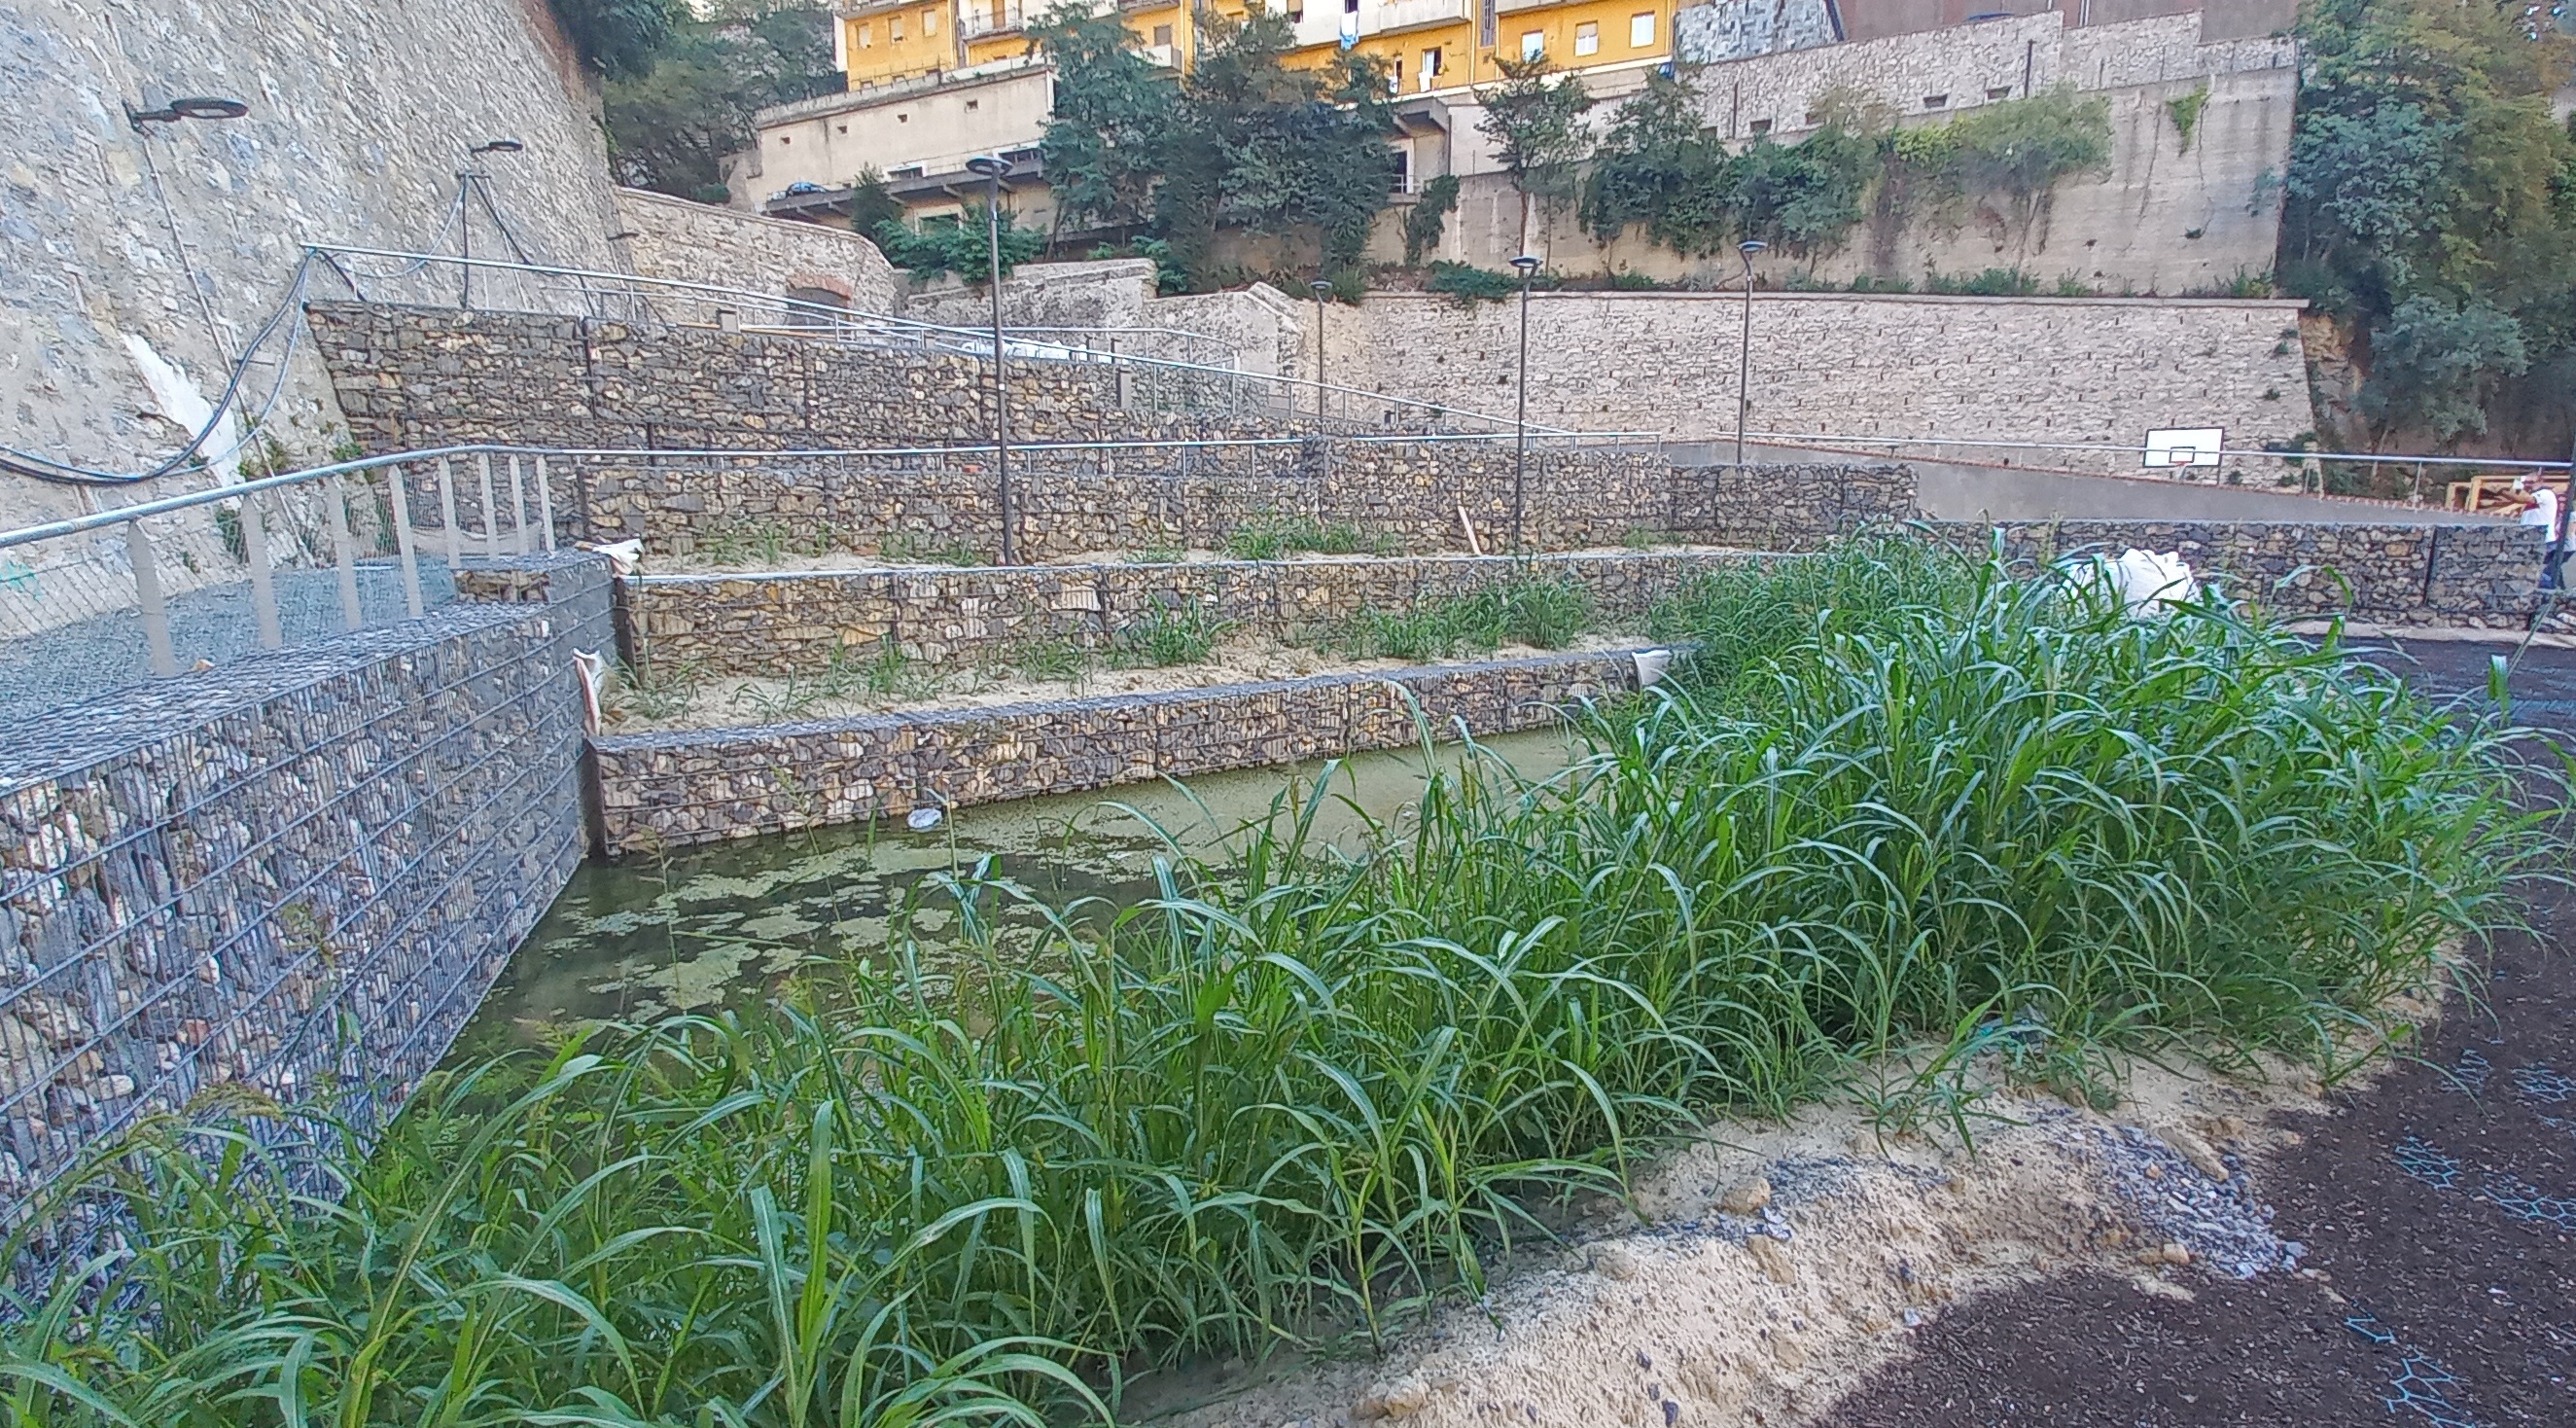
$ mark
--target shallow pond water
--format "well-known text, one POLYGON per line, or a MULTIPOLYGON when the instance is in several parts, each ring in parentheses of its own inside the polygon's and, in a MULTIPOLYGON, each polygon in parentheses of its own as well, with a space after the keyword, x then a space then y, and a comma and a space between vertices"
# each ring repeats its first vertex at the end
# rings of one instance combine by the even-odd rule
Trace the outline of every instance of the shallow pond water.
MULTIPOLYGON (((1088 896, 1123 905, 1153 892, 1153 857, 1169 837, 1197 856, 1211 856, 1240 826, 1263 817, 1284 788, 1311 788, 1323 764, 1212 775, 1181 786, 1159 783, 965 809, 929 833, 865 826, 766 837, 685 851, 663 860, 585 863, 518 951, 456 1045, 450 1061, 468 1061, 547 1039, 586 1022, 636 1020, 757 1003, 813 958, 866 952, 887 943, 891 915, 918 895, 913 926, 934 938, 954 924, 944 898, 921 884, 941 873, 965 873, 990 856, 994 870, 1057 905, 1088 896)), ((1416 749, 1359 756, 1341 763, 1316 835, 1355 850, 1370 819, 1391 823, 1420 794, 1425 756, 1416 749)), ((1543 777, 1565 767, 1570 744, 1562 733, 1504 736, 1479 746, 1525 777, 1543 777)), ((1468 756, 1461 746, 1445 746, 1436 757, 1453 770, 1468 756)))

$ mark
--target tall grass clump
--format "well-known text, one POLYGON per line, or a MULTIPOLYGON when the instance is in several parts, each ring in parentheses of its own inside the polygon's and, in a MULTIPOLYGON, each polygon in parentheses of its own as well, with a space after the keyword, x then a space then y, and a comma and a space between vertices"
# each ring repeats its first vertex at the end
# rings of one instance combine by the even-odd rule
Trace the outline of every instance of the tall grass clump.
POLYGON ((1397 611, 1365 609, 1325 636, 1326 646, 1354 656, 1425 660, 1448 659, 1467 652, 1488 653, 1506 642, 1553 650, 1567 646, 1592 624, 1593 606, 1588 590, 1576 582, 1522 574, 1462 595, 1433 599, 1397 611))
POLYGON ((1544 1237, 1567 1196, 1621 1196, 1639 1159, 1722 1110, 1775 1114, 1851 1085, 1865 1059, 1930 1049, 1933 1066, 1993 1053, 2006 1072, 2083 1084, 2103 1051, 2175 1038, 2303 1056, 2331 1073, 2384 1030, 2382 1003, 2437 974, 2440 949, 2512 918, 2504 889, 2551 846, 2513 797, 2510 734, 2212 601, 2133 619, 2107 599, 1942 556, 1854 551, 1777 572, 1800 615, 1776 621, 1733 584, 1703 588, 1697 620, 1738 643, 1735 669, 1586 716, 1591 751, 1554 779, 1526 781, 1492 760, 1429 781, 1413 815, 1352 854, 1309 837, 1331 783, 1284 793, 1220 863, 1164 856, 1155 895, 1127 908, 1040 907, 1034 935, 1004 934, 1003 904, 1028 895, 979 872, 946 884, 964 947, 934 964, 898 915, 891 962, 837 965, 761 1016, 678 1019, 436 1080, 370 1156, 330 1151, 345 1188, 296 1205, 227 1131, 159 1127, 100 1173, 134 1191, 132 1251, 75 1269, 1 1334, 0 1387, 18 1421, 881 1425, 1099 1416, 1129 1375, 1184 1358, 1377 1335, 1440 1294, 1473 1293, 1517 1241, 1544 1237))

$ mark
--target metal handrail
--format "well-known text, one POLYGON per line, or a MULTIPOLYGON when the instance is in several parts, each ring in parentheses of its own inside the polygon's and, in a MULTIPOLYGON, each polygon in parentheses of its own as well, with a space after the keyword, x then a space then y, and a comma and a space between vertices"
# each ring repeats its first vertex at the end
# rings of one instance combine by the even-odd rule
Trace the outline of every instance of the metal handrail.
MULTIPOLYGON (((641 297, 638 286, 698 295, 812 315, 814 322, 788 324, 783 335, 819 337, 861 332, 913 340, 968 355, 983 355, 993 346, 992 330, 931 323, 749 290, 683 280, 503 260, 309 243, 306 252, 325 258, 324 269, 338 275, 362 301, 367 299, 356 275, 330 258, 355 257, 396 260, 412 269, 437 264, 583 280, 586 295, 641 297)), ((1110 351, 1102 356, 1111 363, 1261 383, 1315 394, 1322 397, 1351 397, 1512 430, 1512 420, 1484 412, 1307 378, 1110 351)), ((1160 331, 1164 329, 1114 329, 1017 328, 1005 325, 1001 332, 1006 349, 1014 334, 1033 331, 1160 331)), ((1574 435, 1574 429, 1531 424, 1532 434, 1574 435)), ((1039 361, 1059 359, 1007 353, 1022 360, 1039 361)))
MULTIPOLYGON (((587 448, 498 443, 466 443, 371 456, 177 495, 0 533, 0 549, 85 533, 255 494, 393 466, 473 456, 527 456, 545 458, 788 460, 970 456, 998 451, 992 443, 864 448, 587 448)), ((1013 452, 1154 451, 1295 447, 1318 439, 1370 445, 1498 443, 1514 435, 1503 433, 1379 434, 1290 437, 1221 438, 1163 441, 1014 442, 1013 452)), ((1661 438, 1651 433, 1580 432, 1532 433, 1533 438, 1557 446, 1660 447, 1661 438)))

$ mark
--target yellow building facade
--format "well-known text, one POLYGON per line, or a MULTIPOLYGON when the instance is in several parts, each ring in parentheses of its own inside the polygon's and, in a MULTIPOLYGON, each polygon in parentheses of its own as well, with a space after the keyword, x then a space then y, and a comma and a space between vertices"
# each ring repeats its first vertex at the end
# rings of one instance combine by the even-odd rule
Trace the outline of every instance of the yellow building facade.
MULTIPOLYGON (((1284 11, 1299 41, 1288 63, 1322 68, 1347 49, 1384 61, 1398 95, 1444 95, 1501 80, 1501 60, 1543 56, 1560 70, 1632 69, 1662 64, 1672 56, 1673 0, 1289 0, 1284 11)), ((1053 8, 1049 0, 859 0, 840 6, 836 45, 852 90, 1024 56, 1030 47, 1026 29, 1053 8)), ((1143 51, 1162 64, 1186 67, 1192 49, 1194 8, 1177 0, 1130 0, 1117 10, 1143 51)), ((1217 10, 1238 17, 1245 12, 1241 0, 1227 0, 1217 10)))

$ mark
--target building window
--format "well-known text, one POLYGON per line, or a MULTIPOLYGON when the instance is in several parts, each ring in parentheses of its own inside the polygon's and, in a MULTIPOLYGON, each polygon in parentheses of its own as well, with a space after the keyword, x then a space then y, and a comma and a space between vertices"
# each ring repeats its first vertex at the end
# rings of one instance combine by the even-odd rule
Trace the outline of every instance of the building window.
POLYGON ((1343 0, 1343 13, 1347 15, 1357 15, 1359 11, 1359 0, 1343 0))
POLYGON ((900 42, 904 38, 902 17, 899 15, 889 16, 888 27, 889 39, 890 43, 900 42))
POLYGON ((1422 52, 1419 70, 1419 87, 1426 91, 1434 88, 1442 71, 1442 50, 1434 46, 1422 52))
POLYGON ((1410 193, 1414 191, 1411 172, 1411 151, 1406 148, 1396 148, 1392 150, 1396 161, 1390 191, 1397 193, 1410 193))
POLYGON ((1498 18, 1498 0, 1479 0, 1479 44, 1490 47, 1497 43, 1498 18))
POLYGON ((1756 137, 1767 135, 1772 131, 1774 121, 1768 118, 1751 120, 1750 133, 1756 137))
POLYGON ((1986 90, 1986 98, 1990 101, 1999 101, 2009 99, 2012 87, 2008 86, 1990 87, 1986 90))
POLYGON ((1174 30, 1171 24, 1161 24, 1153 27, 1153 34, 1152 43, 1157 46, 1167 46, 1173 43, 1174 30))
POLYGON ((1596 55, 1600 49, 1599 28, 1597 22, 1582 22, 1576 26, 1573 43, 1573 53, 1578 57, 1596 55))
POLYGON ((862 22, 855 26, 858 47, 863 49, 872 47, 873 25, 862 22))
POLYGON ((909 117, 908 113, 904 112, 898 112, 895 116, 899 124, 908 123, 909 117))
POLYGON ((1522 34, 1520 40, 1521 59, 1525 62, 1533 62, 1544 57, 1545 51, 1545 40, 1544 33, 1540 31, 1529 31, 1522 34))
POLYGON ((964 108, 969 111, 975 111, 980 109, 980 100, 971 98, 965 101, 964 108))
POLYGON ((1648 48, 1656 44, 1656 14, 1652 12, 1633 14, 1630 23, 1630 34, 1629 43, 1632 48, 1648 48))
POLYGON ((926 9, 920 12, 921 26, 921 32, 925 37, 934 36, 937 32, 937 10, 926 9))
POLYGON ((1926 96, 1923 101, 1923 107, 1927 110, 1935 110, 1945 108, 1949 105, 1949 97, 1946 93, 1926 96))

